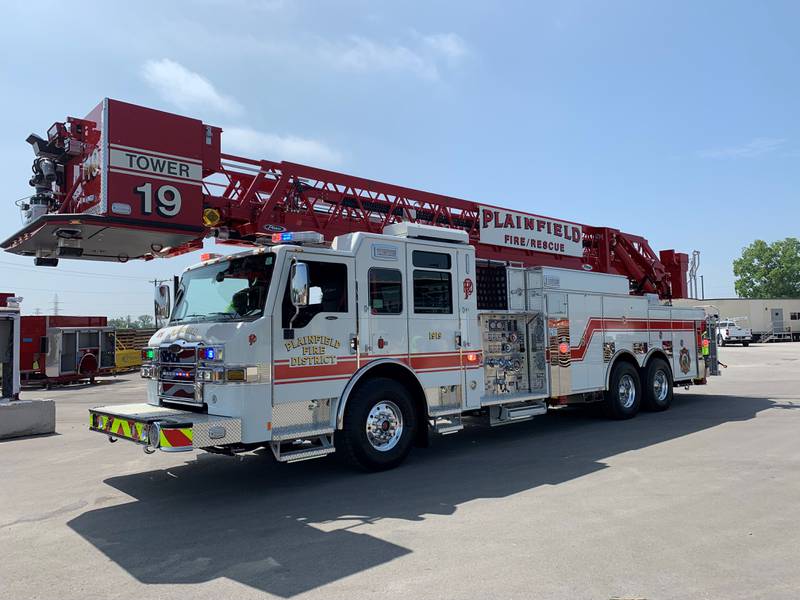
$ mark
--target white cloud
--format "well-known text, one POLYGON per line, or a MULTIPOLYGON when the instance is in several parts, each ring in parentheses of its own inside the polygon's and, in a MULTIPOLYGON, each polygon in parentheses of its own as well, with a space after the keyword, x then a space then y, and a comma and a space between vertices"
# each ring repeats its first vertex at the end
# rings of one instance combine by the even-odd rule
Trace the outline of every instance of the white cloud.
POLYGON ((342 162, 341 155, 321 141, 291 135, 283 136, 267 133, 244 127, 228 127, 223 129, 222 140, 225 152, 243 154, 253 158, 260 158, 279 161, 284 160, 311 164, 317 166, 335 166, 342 162))
POLYGON ((433 50, 451 61, 459 60, 467 55, 468 51, 467 47, 463 39, 455 33, 439 33, 421 37, 424 43, 433 50))
POLYGON ((213 84, 201 75, 186 68, 177 62, 165 58, 160 60, 148 60, 142 67, 142 78, 165 100, 182 110, 188 111, 209 108, 215 111, 229 115, 236 115, 242 113, 242 107, 234 98, 224 95, 217 91, 213 84))
POLYGON ((740 145, 704 150, 697 153, 701 158, 720 159, 753 158, 775 151, 784 144, 786 140, 781 138, 777 138, 759 137, 740 145))
MULTIPOLYGON (((192 111, 210 108, 232 116, 242 116, 245 110, 235 98, 220 94, 211 82, 201 75, 187 69, 177 62, 167 59, 147 61, 143 66, 142 73, 145 80, 166 100, 182 110, 192 111)), ((280 161, 285 160, 308 163, 324 166, 334 166, 342 161, 341 155, 323 142, 293 135, 280 135, 259 131, 246 127, 231 126, 223 128, 222 143, 225 151, 246 155, 250 157, 280 161)))
POLYGON ((452 66, 467 54, 467 46, 461 38, 454 33, 441 33, 424 36, 416 35, 413 44, 383 43, 360 36, 351 36, 340 42, 320 41, 318 51, 321 59, 337 69, 360 72, 379 71, 407 71, 423 79, 434 80, 440 79, 442 62, 446 62, 452 66))

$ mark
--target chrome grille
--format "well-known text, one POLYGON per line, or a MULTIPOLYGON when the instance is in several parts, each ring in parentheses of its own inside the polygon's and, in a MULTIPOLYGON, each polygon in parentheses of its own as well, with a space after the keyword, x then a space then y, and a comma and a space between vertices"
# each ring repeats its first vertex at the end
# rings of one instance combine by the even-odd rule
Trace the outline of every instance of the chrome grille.
POLYGON ((197 363, 196 346, 182 346, 178 344, 159 347, 158 384, 158 392, 160 400, 167 402, 202 404, 202 397, 197 398, 196 379, 197 363))

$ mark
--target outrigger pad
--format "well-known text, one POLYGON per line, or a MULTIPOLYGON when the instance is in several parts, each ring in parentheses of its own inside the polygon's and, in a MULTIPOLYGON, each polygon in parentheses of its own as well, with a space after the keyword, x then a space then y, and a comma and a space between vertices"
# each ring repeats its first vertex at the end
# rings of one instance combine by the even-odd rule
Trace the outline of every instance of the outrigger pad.
POLYGON ((140 221, 129 219, 116 219, 108 216, 73 214, 46 214, 0 243, 0 247, 14 254, 44 258, 69 258, 89 260, 125 262, 132 259, 147 259, 176 253, 182 247, 195 244, 200 247, 205 230, 201 227, 174 224, 166 226, 150 221, 140 221))

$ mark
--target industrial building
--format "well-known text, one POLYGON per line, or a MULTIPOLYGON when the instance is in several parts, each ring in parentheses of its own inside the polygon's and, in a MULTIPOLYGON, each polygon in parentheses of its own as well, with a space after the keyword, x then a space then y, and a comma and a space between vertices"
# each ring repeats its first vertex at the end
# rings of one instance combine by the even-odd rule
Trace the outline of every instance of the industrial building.
POLYGON ((741 326, 751 328, 753 335, 753 340, 758 342, 781 341, 800 341, 800 298, 768 299, 726 298, 709 298, 705 299, 677 299, 673 301, 674 306, 684 306, 703 307, 708 315, 715 315, 723 319, 731 319, 739 321, 741 326))

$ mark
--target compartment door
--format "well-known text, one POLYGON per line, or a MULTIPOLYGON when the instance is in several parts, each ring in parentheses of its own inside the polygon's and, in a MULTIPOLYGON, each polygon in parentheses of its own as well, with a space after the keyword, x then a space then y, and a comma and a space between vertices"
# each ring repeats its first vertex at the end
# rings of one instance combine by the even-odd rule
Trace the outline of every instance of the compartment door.
POLYGON ((77 372, 77 361, 78 357, 77 346, 77 332, 63 332, 61 338, 60 374, 70 374, 77 372))

